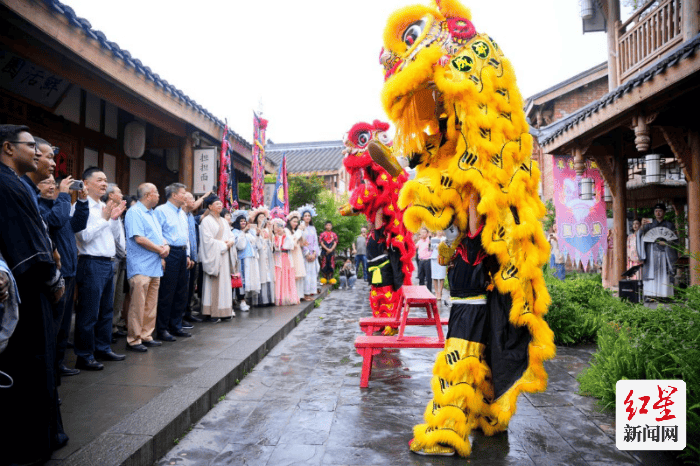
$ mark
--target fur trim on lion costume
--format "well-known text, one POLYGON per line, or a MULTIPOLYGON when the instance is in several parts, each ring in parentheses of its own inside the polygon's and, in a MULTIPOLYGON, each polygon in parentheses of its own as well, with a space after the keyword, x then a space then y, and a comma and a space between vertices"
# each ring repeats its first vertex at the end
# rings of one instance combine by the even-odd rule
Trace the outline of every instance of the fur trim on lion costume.
MULTIPOLYGON (((481 236, 484 250, 498 260, 498 271, 490 276, 496 292, 508 297, 507 319, 515 328, 527 328, 531 337, 527 352, 527 368, 505 393, 487 403, 491 369, 473 358, 459 368, 456 363, 446 372, 444 361, 456 343, 448 340, 435 365, 433 386, 435 394, 426 411, 426 424, 416 426, 411 450, 429 452, 432 447, 448 445, 463 457, 470 454, 468 435, 473 428, 481 428, 487 435, 506 430, 511 417, 515 412, 518 393, 544 391, 548 380, 542 362, 555 356, 553 334, 543 319, 550 301, 541 269, 549 256, 549 247, 539 220, 546 214, 538 195, 539 168, 531 158, 533 144, 523 110, 523 101, 516 84, 513 67, 489 35, 476 33, 469 10, 454 0, 435 0, 431 6, 414 5, 397 11, 390 17, 384 33, 384 47, 380 60, 385 69, 385 85, 381 94, 384 108, 397 128, 393 151, 408 158, 410 166, 417 169, 416 179, 406 182, 400 193, 399 207, 405 209, 404 222, 414 232, 424 225, 435 232, 454 225, 463 234, 469 230, 469 198, 475 190, 478 195, 477 213, 485 220, 481 236), (446 382, 450 389, 441 391, 446 382)), ((451 258, 455 249, 443 248, 439 254, 451 258)), ((470 347, 457 352, 465 359, 474 348, 470 347)))

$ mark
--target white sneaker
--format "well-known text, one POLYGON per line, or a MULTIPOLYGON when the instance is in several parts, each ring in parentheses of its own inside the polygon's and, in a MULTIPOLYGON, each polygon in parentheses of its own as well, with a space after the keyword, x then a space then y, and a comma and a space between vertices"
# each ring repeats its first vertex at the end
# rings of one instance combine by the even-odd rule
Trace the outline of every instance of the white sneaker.
POLYGON ((240 305, 240 311, 245 312, 249 311, 250 307, 244 300, 240 305))
POLYGON ((236 317, 235 311, 232 310, 232 317, 236 317))
POLYGON ((354 285, 349 289, 354 290, 355 290, 355 286, 354 285))

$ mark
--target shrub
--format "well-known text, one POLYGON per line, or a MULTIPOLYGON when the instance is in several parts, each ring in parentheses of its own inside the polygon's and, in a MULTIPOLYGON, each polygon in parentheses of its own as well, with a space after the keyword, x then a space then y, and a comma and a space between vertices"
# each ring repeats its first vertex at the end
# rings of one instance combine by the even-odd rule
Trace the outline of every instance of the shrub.
POLYGON ((687 448, 679 455, 696 464, 700 458, 700 395, 700 386, 700 285, 679 291, 675 303, 652 310, 638 305, 612 307, 603 315, 609 322, 601 327, 597 338, 598 350, 594 355, 591 366, 579 375, 581 393, 600 398, 602 406, 613 409, 615 404, 615 385, 618 380, 629 379, 680 379, 685 381, 687 389, 687 448))

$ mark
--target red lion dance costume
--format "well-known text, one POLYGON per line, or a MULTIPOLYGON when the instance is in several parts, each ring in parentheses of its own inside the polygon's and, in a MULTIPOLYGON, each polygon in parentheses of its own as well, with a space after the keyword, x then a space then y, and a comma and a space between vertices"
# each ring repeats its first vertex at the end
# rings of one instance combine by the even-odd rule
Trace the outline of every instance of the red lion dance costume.
MULTIPOLYGON (((403 170, 393 178, 386 170, 372 160, 366 148, 372 139, 389 146, 390 139, 386 132, 389 128, 389 124, 376 120, 372 123, 361 122, 354 125, 344 137, 345 153, 344 165, 351 177, 350 185, 352 192, 348 205, 344 206, 341 211, 342 215, 364 214, 373 227, 367 239, 367 254, 369 275, 371 287, 370 304, 374 317, 394 317, 398 311, 400 296, 399 290, 403 284, 410 285, 414 268, 412 260, 416 252, 412 236, 403 223, 403 211, 397 206, 399 191, 409 177, 403 170)), ((383 334, 390 335, 395 333, 395 329, 386 326, 383 334)))

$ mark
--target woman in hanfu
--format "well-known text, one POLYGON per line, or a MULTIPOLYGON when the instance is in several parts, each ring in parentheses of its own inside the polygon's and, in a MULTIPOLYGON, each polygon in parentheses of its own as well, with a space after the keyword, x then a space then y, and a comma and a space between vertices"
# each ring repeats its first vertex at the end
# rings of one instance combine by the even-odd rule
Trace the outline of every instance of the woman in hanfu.
POLYGON ((257 257, 257 238, 250 231, 250 226, 247 221, 247 212, 244 210, 238 210, 232 215, 233 221, 233 233, 236 239, 236 245, 240 262, 240 269, 242 273, 243 285, 242 289, 237 289, 237 293, 243 293, 241 299, 240 310, 245 312, 251 308, 246 301, 254 303, 260 290, 260 281, 257 257))
POLYGON ((258 265, 260 280, 260 292, 257 300, 251 303, 255 306, 270 306, 274 304, 274 264, 271 268, 272 258, 272 244, 269 232, 266 227, 269 217, 269 210, 263 206, 259 206, 251 211, 249 216, 252 225, 256 226, 255 230, 257 238, 258 265))
POLYGON ((271 220, 274 235, 273 244, 275 271, 275 304, 278 306, 299 304, 299 298, 297 294, 295 271, 293 267, 289 256, 289 252, 294 249, 294 240, 286 235, 285 223, 283 219, 275 218, 271 220))
POLYGON ((238 265, 237 250, 235 246, 236 241, 225 219, 221 217, 223 203, 217 196, 212 194, 202 202, 206 210, 202 216, 199 227, 200 241, 199 257, 202 264, 203 276, 202 307, 202 313, 208 320, 217 322, 221 319, 229 319, 236 316, 232 308, 231 275, 239 274, 238 265))
POLYGON ((320 251, 317 232, 313 224, 312 217, 317 216, 313 205, 307 204, 298 209, 302 216, 302 220, 306 227, 303 237, 304 241, 303 252, 305 260, 305 266, 306 272, 304 284, 304 295, 303 300, 308 301, 313 300, 313 296, 317 294, 318 288, 317 284, 318 280, 318 274, 320 269, 318 259, 320 251))
POLYGON ((297 292, 297 296, 301 299, 304 295, 304 284, 306 273, 305 261, 303 251, 304 233, 306 226, 301 220, 301 215, 297 210, 290 212, 287 216, 287 223, 285 231, 285 235, 291 238, 294 246, 290 253, 292 265, 295 271, 295 281, 297 292))
POLYGON ((332 231, 332 222, 327 221, 324 226, 324 230, 319 237, 321 249, 321 265, 322 283, 330 282, 335 283, 333 276, 335 271, 335 250, 338 244, 338 238, 335 232, 332 231))
MULTIPOLYGON (((639 218, 635 218, 632 223, 632 233, 627 238, 627 271, 633 267, 644 264, 641 260, 640 261, 637 240, 637 233, 641 226, 641 221, 639 218)), ((634 274, 629 276, 629 280, 641 280, 641 266, 634 274)))

